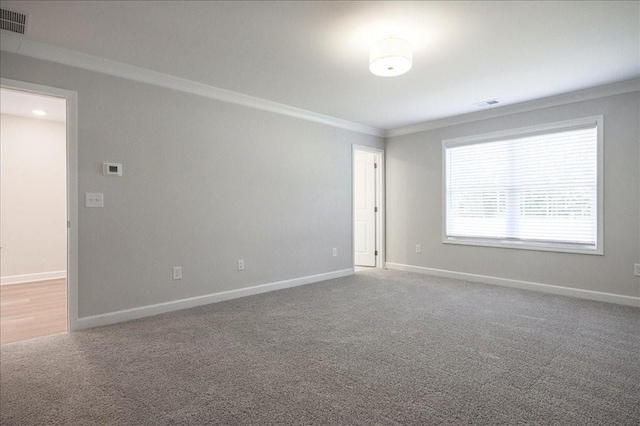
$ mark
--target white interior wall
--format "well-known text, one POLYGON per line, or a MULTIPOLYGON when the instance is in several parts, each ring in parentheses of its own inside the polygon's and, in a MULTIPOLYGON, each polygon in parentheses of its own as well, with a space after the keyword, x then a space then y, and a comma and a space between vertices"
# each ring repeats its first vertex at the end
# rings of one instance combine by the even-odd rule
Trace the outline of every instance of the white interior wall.
POLYGON ((470 274, 467 279, 473 280, 479 276, 524 281, 639 298, 640 294, 640 279, 633 274, 634 262, 640 262, 640 231, 639 212, 640 208, 639 163, 640 140, 638 122, 640 114, 640 95, 637 91, 629 93, 451 126, 386 139, 387 177, 387 262, 398 265, 406 265, 443 271, 470 274), (604 256, 445 244, 442 241, 442 140, 487 133, 596 115, 604 115, 604 256), (422 254, 415 253, 415 244, 422 244, 422 254))
POLYGON ((66 273, 66 131, 65 123, 2 114, 0 118, 0 158, 1 166, 0 193, 2 198, 1 209, 1 228, 2 248, 0 252, 0 267, 2 283, 14 283, 49 278, 64 277, 66 273))
POLYGON ((85 192, 104 192, 104 209, 79 207, 79 264, 78 293, 79 319, 286 280, 352 269, 351 144, 383 148, 383 139, 376 137, 168 89, 4 52, 0 56, 1 77, 71 90, 78 92, 78 198, 82 205, 85 192), (107 161, 123 163, 124 177, 103 177, 101 163, 107 161), (170 277, 172 266, 183 266, 183 279, 175 282, 170 277), (237 272, 236 260, 245 259, 246 270, 237 272), (338 257, 332 257, 333 248, 338 248, 338 257))

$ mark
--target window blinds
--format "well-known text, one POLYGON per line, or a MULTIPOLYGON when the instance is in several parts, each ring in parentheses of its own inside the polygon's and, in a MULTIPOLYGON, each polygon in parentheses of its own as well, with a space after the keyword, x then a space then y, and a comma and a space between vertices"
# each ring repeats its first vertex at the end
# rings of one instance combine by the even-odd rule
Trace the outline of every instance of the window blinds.
POLYGON ((597 127, 594 123, 587 126, 522 136, 516 138, 468 143, 456 146, 445 146, 445 158, 446 238, 451 239, 478 239, 502 241, 544 243, 551 245, 570 245, 585 248, 597 248, 598 200, 598 152, 597 127))

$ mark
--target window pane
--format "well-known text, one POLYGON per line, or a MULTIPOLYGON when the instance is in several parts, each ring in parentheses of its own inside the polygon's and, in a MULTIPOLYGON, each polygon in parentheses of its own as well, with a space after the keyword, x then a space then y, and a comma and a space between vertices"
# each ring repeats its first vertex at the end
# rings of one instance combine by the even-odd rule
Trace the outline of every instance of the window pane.
POLYGON ((446 237, 475 238, 555 244, 572 244, 595 248, 597 244, 597 194, 597 155, 598 149, 597 128, 595 124, 577 129, 561 130, 515 138, 473 143, 459 146, 445 147, 446 187, 446 237))

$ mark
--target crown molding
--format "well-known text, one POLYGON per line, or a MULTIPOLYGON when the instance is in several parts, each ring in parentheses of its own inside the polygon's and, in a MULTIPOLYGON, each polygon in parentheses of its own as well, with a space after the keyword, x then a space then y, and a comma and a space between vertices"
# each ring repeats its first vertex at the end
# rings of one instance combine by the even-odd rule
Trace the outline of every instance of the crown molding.
POLYGON ((386 130, 330 116, 209 85, 182 78, 79 52, 36 41, 5 31, 0 31, 0 50, 21 55, 127 79, 248 107, 369 135, 388 138, 477 121, 567 104, 577 102, 636 91, 640 91, 640 79, 633 79, 582 90, 472 113, 454 116, 386 130))
POLYGON ((573 92, 566 93, 553 96, 477 112, 434 120, 407 126, 385 130, 385 138, 400 136, 456 125, 520 113, 567 104, 631 92, 640 91, 640 79, 632 79, 573 92))
POLYGON ((0 50, 8 52, 114 76, 209 98, 224 102, 235 104, 309 121, 356 132, 380 137, 384 137, 384 130, 357 123, 248 95, 193 81, 131 65, 75 51, 36 41, 4 31, 0 40, 0 50))

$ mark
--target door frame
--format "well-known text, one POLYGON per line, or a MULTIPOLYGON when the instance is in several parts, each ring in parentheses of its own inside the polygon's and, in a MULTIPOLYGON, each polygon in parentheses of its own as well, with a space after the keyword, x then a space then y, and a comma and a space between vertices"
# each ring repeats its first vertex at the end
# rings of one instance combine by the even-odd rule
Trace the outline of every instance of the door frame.
POLYGON ((367 146, 352 144, 352 149, 351 168, 352 172, 351 187, 352 209, 351 229, 352 237, 352 248, 351 250, 352 266, 355 272, 355 255, 354 251, 355 243, 355 231, 354 227, 355 219, 355 152, 360 151, 375 154, 377 167, 375 172, 376 188, 376 205, 378 208, 378 213, 376 216, 376 222, 375 231, 376 235, 375 242, 375 250, 379 253, 375 258, 375 268, 385 268, 386 253, 385 250, 386 245, 385 238, 385 216, 386 212, 385 191, 385 182, 384 178, 385 174, 385 153, 384 149, 375 148, 367 146))
POLYGON ((78 181, 77 128, 77 92, 59 88, 4 78, 0 78, 0 86, 3 88, 62 98, 66 99, 66 184, 67 206, 67 293, 67 331, 77 330, 78 310, 78 181))

